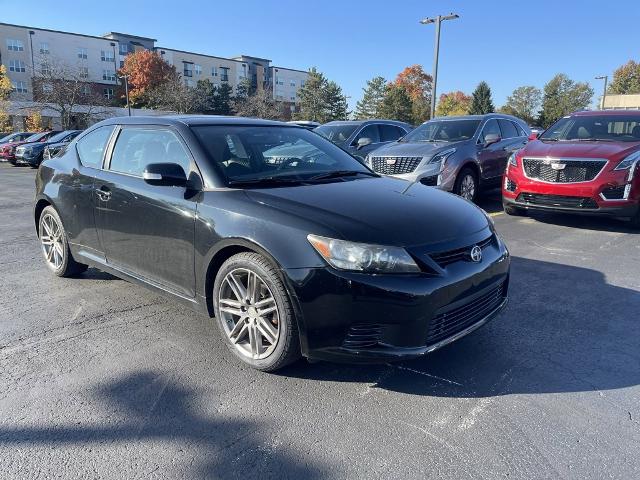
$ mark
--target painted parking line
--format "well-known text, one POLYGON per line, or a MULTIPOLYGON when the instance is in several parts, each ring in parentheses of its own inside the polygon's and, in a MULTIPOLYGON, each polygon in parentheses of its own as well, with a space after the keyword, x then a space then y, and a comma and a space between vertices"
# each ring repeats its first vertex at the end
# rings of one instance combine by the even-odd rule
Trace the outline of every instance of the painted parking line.
POLYGON ((503 211, 501 211, 497 212, 489 213, 489 216, 493 217, 501 215, 505 214, 504 213, 503 211))

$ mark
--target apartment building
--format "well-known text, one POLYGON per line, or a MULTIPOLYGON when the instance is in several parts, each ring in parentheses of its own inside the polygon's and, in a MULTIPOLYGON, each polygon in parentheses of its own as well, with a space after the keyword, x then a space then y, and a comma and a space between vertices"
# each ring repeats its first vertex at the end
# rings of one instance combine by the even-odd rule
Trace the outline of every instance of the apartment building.
POLYGON ((271 60, 245 55, 232 58, 220 57, 156 46, 157 39, 110 31, 102 36, 95 36, 24 26, 0 23, 0 61, 6 68, 14 89, 10 100, 27 101, 38 100, 38 90, 47 86, 41 80, 51 75, 51 69, 73 73, 72 77, 86 81, 91 89, 102 94, 108 99, 114 98, 114 92, 119 82, 116 72, 123 66, 126 55, 142 49, 156 51, 169 63, 175 66, 187 86, 195 86, 198 80, 208 79, 216 85, 227 83, 234 89, 246 80, 256 89, 266 89, 272 92, 275 100, 287 103, 293 111, 297 100, 297 92, 304 82, 307 75, 304 71, 271 66, 271 60))

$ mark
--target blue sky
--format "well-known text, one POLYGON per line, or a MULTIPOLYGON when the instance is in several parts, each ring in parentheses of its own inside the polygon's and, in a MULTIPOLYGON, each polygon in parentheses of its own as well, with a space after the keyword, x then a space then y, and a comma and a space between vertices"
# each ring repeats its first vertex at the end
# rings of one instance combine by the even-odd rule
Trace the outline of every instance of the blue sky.
POLYGON ((0 0, 1 21, 32 26, 99 35, 111 30, 158 38, 157 45, 223 56, 234 56, 242 53, 272 59, 275 65, 304 69, 314 66, 340 84, 353 106, 360 96, 366 80, 380 74, 390 80, 407 65, 420 64, 430 73, 432 67, 434 26, 422 26, 417 22, 423 17, 456 12, 462 18, 442 24, 438 92, 461 90, 469 94, 482 79, 492 87, 495 105, 501 105, 514 88, 521 85, 534 85, 540 87, 556 73, 563 72, 576 80, 590 82, 599 95, 603 84, 593 79, 596 75, 612 74, 613 70, 630 59, 640 60, 640 0, 586 1, 568 0, 495 1, 449 0, 344 0, 298 1, 294 0, 182 1, 146 0, 97 2, 65 1, 0 0))

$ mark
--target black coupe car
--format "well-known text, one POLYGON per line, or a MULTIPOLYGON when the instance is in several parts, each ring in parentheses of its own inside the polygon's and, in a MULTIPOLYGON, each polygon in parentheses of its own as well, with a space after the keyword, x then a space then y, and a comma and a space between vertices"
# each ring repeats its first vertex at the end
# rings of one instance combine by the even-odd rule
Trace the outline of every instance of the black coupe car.
POLYGON ((58 276, 72 276, 92 266, 167 294, 215 318, 225 342, 236 356, 254 368, 270 372, 300 358, 383 362, 425 354, 466 335, 494 317, 507 303, 510 258, 506 247, 483 210, 459 197, 404 180, 379 176, 327 140, 303 128, 282 123, 239 118, 185 116, 179 117, 124 117, 105 120, 84 132, 59 156, 44 161, 37 174, 34 219, 46 265, 58 276), (283 156, 292 150, 297 156, 283 156))

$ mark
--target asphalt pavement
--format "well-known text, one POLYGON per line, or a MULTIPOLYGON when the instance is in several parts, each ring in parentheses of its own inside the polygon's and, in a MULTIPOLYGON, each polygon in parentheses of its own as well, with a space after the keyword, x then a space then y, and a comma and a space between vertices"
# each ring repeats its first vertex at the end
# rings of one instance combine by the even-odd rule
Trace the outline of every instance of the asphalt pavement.
POLYGON ((511 251, 513 260, 509 305, 504 313, 486 327, 422 359, 389 365, 363 366, 300 362, 276 374, 264 374, 243 366, 227 351, 212 320, 157 294, 94 269, 75 279, 60 279, 50 274, 42 261, 32 216, 34 170, 0 164, 0 479, 89 478, 293 478, 576 479, 640 479, 640 234, 630 231, 623 221, 548 215, 518 218, 501 213, 498 191, 481 199, 511 251))

